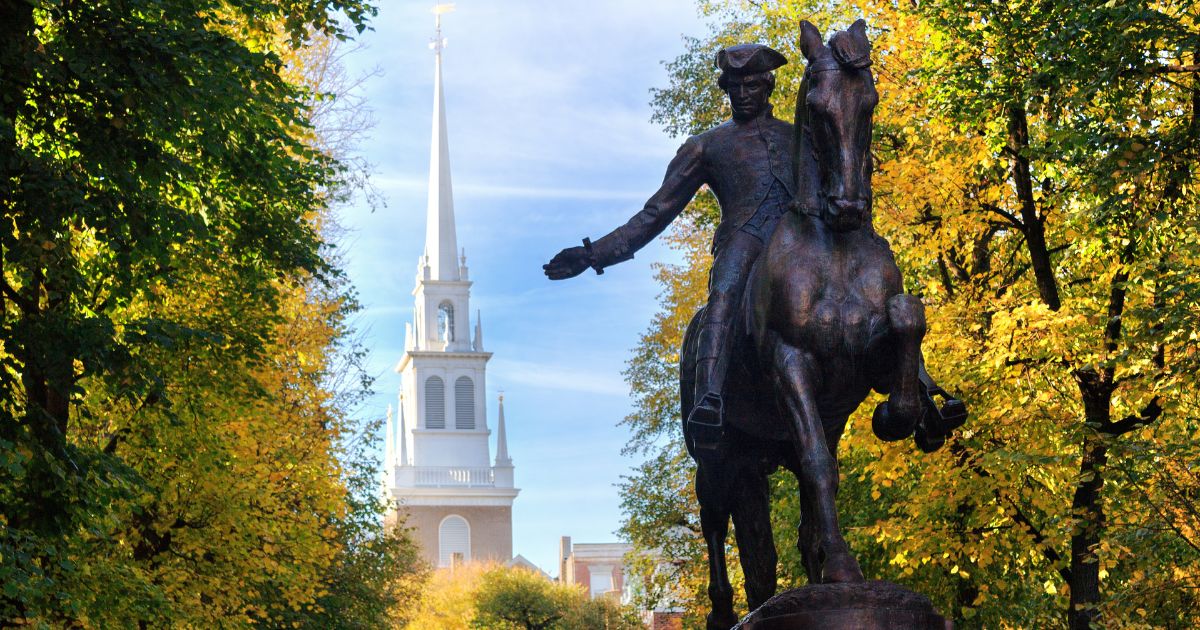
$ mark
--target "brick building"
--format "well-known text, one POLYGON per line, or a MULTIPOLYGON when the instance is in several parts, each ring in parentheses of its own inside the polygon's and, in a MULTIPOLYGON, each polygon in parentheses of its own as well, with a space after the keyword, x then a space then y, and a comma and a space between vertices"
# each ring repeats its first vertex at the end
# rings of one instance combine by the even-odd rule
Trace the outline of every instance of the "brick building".
POLYGON ((625 555, 631 551, 632 546, 622 543, 586 543, 572 544, 570 536, 563 536, 560 541, 560 556, 559 579, 563 584, 584 586, 592 598, 611 597, 624 601, 628 599, 624 597, 626 584, 625 555))

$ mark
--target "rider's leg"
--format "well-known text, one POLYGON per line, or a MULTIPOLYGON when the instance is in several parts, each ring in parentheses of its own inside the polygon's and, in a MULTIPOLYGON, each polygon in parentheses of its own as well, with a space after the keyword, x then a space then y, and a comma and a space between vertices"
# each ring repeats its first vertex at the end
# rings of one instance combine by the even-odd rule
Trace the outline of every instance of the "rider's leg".
POLYGON ((696 362, 695 405, 688 418, 696 445, 702 448, 714 448, 719 439, 723 422, 723 409, 722 392, 728 364, 730 328, 742 295, 749 270, 763 248, 762 241, 755 236, 744 232, 736 232, 722 246, 715 258, 710 275, 709 287, 710 291, 705 317, 698 332, 696 362))

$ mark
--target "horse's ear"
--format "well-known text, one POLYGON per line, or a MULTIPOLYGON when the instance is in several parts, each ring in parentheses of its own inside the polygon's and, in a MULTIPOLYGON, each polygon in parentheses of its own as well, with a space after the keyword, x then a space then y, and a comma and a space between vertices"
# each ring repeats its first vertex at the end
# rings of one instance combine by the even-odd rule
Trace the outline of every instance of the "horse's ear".
POLYGON ((812 23, 806 20, 801 20, 801 32, 800 45, 802 53, 809 62, 813 61, 823 45, 821 32, 812 23))
POLYGON ((866 33, 867 27, 866 21, 860 18, 853 23, 849 28, 848 31, 854 38, 866 41, 867 37, 866 33))

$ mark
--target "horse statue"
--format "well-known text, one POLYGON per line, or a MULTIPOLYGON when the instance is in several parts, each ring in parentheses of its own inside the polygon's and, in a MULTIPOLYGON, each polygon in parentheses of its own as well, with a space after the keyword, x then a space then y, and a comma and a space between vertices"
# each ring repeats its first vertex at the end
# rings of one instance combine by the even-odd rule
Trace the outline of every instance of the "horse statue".
POLYGON ((801 25, 801 50, 807 61, 796 108, 795 140, 796 198, 752 270, 731 338, 727 372, 724 432, 715 450, 700 449, 685 416, 693 407, 697 333, 703 309, 691 320, 681 352, 680 391, 686 445, 697 466, 695 482, 709 565, 709 630, 726 630, 737 622, 726 565, 725 544, 729 521, 733 522, 751 610, 775 594, 777 558, 769 520, 768 475, 781 465, 798 478, 802 513, 797 542, 810 584, 864 581, 863 574, 840 531, 835 502, 838 486, 837 447, 848 418, 874 389, 888 397, 874 409, 872 425, 875 436, 891 442, 912 436, 923 451, 935 451, 966 418, 966 407, 936 386, 924 369, 920 346, 927 327, 920 298, 904 292, 901 275, 887 241, 875 233, 872 223, 871 160, 872 115, 879 98, 874 87, 865 21, 859 20, 846 30, 834 33, 826 46, 818 29, 806 20, 801 25))

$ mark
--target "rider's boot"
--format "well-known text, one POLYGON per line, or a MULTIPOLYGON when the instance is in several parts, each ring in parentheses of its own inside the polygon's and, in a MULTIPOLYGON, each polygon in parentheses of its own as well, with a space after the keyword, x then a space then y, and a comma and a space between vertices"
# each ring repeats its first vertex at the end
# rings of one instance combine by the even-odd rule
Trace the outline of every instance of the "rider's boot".
POLYGON ((699 334, 695 381, 695 404, 688 417, 688 427, 696 448, 715 451, 723 433, 724 415, 724 405, 722 397, 722 389, 724 378, 723 362, 720 357, 723 350, 723 327, 720 322, 706 322, 699 334))
POLYGON ((723 401, 719 393, 707 392, 689 414, 688 421, 689 427, 695 446, 701 449, 710 450, 715 450, 723 433, 723 401))

